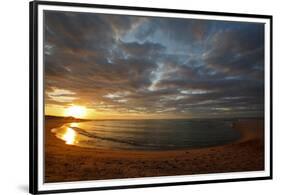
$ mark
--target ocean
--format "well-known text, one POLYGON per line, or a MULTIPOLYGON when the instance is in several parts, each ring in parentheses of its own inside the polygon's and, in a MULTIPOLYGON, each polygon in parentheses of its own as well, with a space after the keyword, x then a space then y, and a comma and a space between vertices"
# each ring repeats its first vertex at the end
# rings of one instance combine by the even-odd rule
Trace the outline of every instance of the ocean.
POLYGON ((237 140, 240 136, 239 132, 233 129, 232 126, 234 120, 226 119, 163 119, 159 120, 97 120, 86 122, 72 123, 68 123, 58 128, 52 129, 52 132, 59 138, 65 141, 66 144, 75 145, 82 147, 118 150, 145 150, 149 151, 154 150, 172 150, 183 149, 200 148, 226 144, 237 140))

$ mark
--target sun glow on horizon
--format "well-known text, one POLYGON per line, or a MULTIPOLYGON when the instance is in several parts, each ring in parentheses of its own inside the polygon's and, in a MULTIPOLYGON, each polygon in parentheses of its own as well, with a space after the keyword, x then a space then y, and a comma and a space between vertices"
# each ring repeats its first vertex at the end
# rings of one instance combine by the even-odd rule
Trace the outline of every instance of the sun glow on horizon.
POLYGON ((77 118, 81 118, 86 116, 87 112, 87 111, 86 107, 82 106, 78 106, 74 105, 69 107, 65 110, 65 115, 67 116, 71 116, 77 118))

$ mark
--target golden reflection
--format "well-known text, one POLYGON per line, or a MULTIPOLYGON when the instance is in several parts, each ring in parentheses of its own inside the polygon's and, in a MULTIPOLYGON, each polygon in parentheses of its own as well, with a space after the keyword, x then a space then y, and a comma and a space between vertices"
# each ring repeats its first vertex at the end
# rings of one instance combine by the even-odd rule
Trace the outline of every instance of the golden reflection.
POLYGON ((77 137, 76 133, 72 128, 68 127, 67 127, 64 134, 63 134, 61 138, 67 143, 65 144, 69 144, 70 145, 75 143, 76 135, 77 137))
POLYGON ((73 122, 74 123, 70 123, 70 127, 79 127, 79 123, 73 122))

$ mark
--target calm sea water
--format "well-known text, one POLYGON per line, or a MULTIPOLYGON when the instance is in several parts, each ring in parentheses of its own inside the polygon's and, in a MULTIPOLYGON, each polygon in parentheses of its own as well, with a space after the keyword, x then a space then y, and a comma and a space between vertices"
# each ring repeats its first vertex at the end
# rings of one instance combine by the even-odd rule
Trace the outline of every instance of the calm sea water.
POLYGON ((229 120, 216 119, 200 120, 170 120, 164 119, 166 120, 100 120, 88 122, 74 123, 65 124, 64 126, 52 130, 58 138, 62 139, 68 144, 78 145, 82 147, 114 149, 131 150, 167 150, 182 149, 206 147, 225 144, 237 140, 240 136, 239 132, 233 129, 231 125, 233 121, 229 120))

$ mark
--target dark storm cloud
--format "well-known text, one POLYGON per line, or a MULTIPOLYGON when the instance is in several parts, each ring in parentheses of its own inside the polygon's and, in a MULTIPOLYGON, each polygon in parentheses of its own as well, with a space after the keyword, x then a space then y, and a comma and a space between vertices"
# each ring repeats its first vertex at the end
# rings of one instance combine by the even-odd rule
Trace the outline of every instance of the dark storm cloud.
POLYGON ((101 18, 93 14, 73 13, 69 12, 65 12, 45 11, 45 22, 46 26, 45 30, 47 42, 56 46, 54 47, 60 47, 74 51, 79 50, 96 50, 105 49, 111 43, 113 38, 110 33, 112 31, 112 27, 108 24, 104 22, 101 18), (90 36, 94 34, 96 36, 90 36), (98 44, 92 44, 96 42, 98 44), (83 29, 87 29, 86 31, 83 29))
POLYGON ((120 44, 120 48, 125 51, 128 55, 132 56, 139 57, 143 58, 144 56, 149 57, 147 56, 155 57, 155 54, 157 54, 165 50, 165 47, 158 43, 144 42, 145 43, 131 42, 129 43, 122 43, 120 44))
POLYGON ((263 114, 264 96, 263 92, 264 86, 264 29, 263 24, 216 21, 168 18, 156 18, 68 12, 45 11, 45 39, 44 52, 45 56, 46 100, 48 104, 65 105, 72 103, 80 103, 100 111, 114 110, 124 113, 161 113, 173 115, 201 117, 224 116, 259 116, 263 114))
POLYGON ((168 36, 168 38, 174 40, 178 41, 191 42, 203 40, 205 34, 208 30, 210 26, 207 21, 201 20, 190 20, 174 18, 168 18, 164 19, 156 18, 152 18, 148 20, 147 20, 145 25, 137 32, 135 36, 139 39, 143 39, 144 40, 149 36, 160 35, 160 34, 168 36), (160 30, 161 32, 158 31, 160 30))
POLYGON ((210 51, 206 53, 205 59, 207 64, 213 68, 217 69, 217 71, 221 71, 233 75, 250 74, 252 71, 256 72, 263 68, 264 60, 264 31, 263 24, 250 25, 248 24, 241 24, 240 28, 234 29, 226 29, 215 34, 210 44, 210 51))

